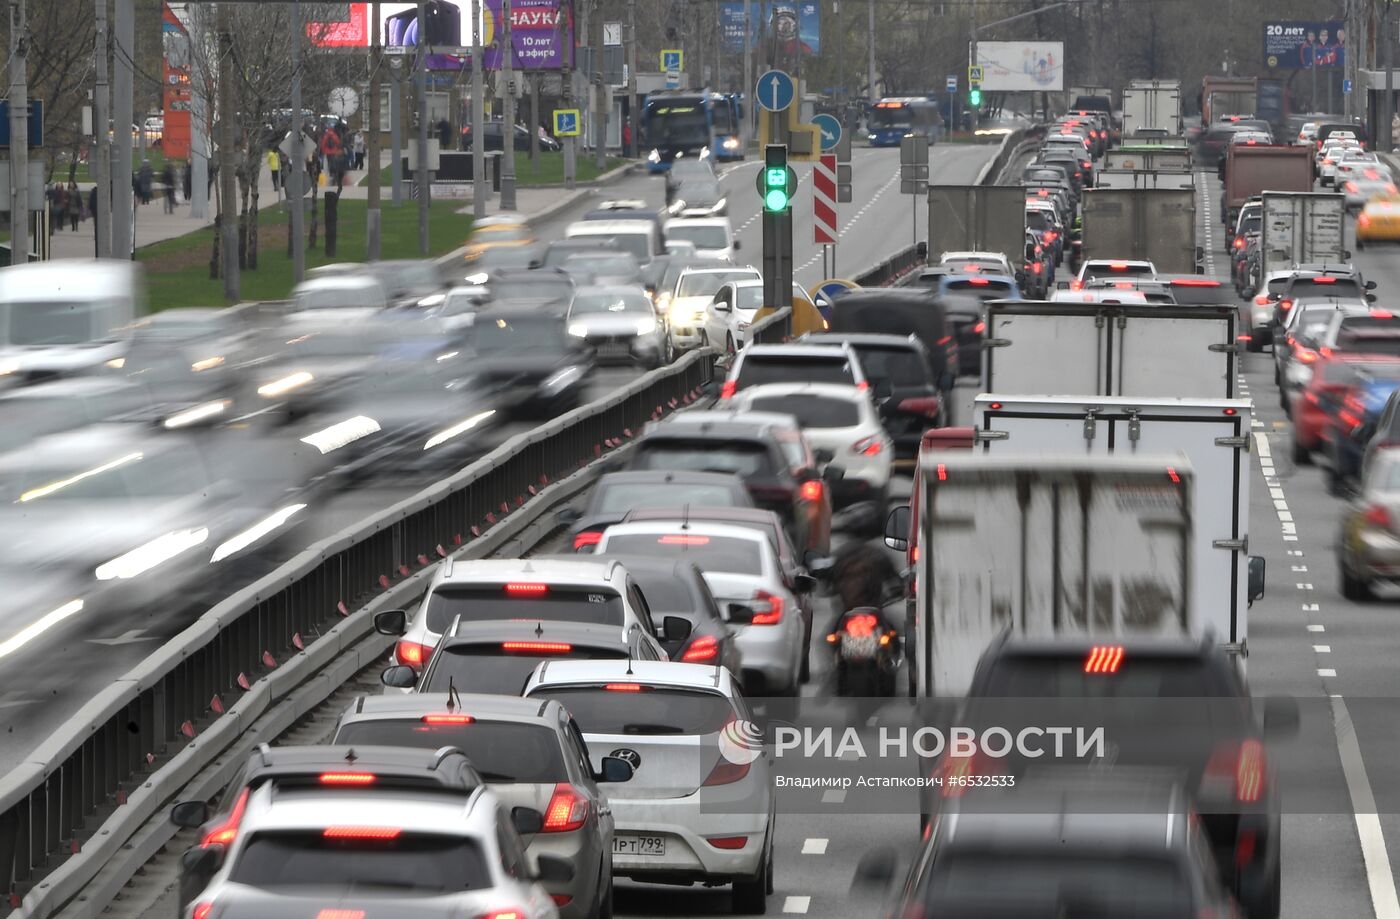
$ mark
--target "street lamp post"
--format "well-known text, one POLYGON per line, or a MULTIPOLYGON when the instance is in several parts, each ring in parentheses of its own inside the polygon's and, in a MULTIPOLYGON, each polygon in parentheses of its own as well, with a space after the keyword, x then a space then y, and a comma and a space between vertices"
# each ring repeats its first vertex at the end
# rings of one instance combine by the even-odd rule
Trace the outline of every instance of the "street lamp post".
POLYGON ((516 211, 515 132, 515 91, 513 69, 514 52, 511 25, 511 0, 502 0, 502 58, 501 81, 504 85, 504 113, 502 129, 503 164, 500 193, 500 209, 504 211, 516 211))

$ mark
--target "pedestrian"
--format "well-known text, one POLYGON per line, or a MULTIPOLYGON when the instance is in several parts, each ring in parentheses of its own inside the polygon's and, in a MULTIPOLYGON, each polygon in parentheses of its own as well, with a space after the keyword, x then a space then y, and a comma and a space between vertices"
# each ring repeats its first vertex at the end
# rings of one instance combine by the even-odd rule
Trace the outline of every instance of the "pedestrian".
POLYGON ((188 163, 182 168, 183 192, 183 197, 186 202, 192 200, 192 164, 188 163))
POLYGON ((366 139, 363 130, 355 132, 353 142, 354 164, 354 169, 358 171, 365 169, 366 143, 366 139))
POLYGON ((275 146, 270 146, 267 151, 266 158, 268 167, 270 174, 275 196, 280 199, 279 171, 280 165, 280 161, 278 151, 275 146))
POLYGON ((176 201, 176 178, 174 164, 167 161, 162 171, 161 180, 165 190, 165 214, 174 213, 176 201))
POLYGON ((1392 118, 1391 126, 1392 148, 1400 147, 1400 113, 1395 113, 1392 118))
POLYGON ((343 145, 340 135, 333 127, 326 127, 319 142, 319 150, 322 158, 321 167, 323 171, 332 169, 336 159, 343 153, 343 145))
POLYGON ((76 232, 79 228, 83 208, 82 197, 75 181, 70 179, 67 189, 66 198, 69 219, 72 231, 76 232))
POLYGON ((62 207, 62 200, 64 196, 62 184, 55 184, 47 192, 49 215, 49 232, 51 236, 57 225, 61 225, 63 216, 62 207))
POLYGON ((143 158, 142 164, 138 173, 138 187, 141 203, 145 205, 151 202, 154 178, 153 169, 148 159, 143 158))
POLYGON ((631 131, 629 122, 624 122, 622 126, 622 140, 624 155, 632 156, 631 149, 631 131))

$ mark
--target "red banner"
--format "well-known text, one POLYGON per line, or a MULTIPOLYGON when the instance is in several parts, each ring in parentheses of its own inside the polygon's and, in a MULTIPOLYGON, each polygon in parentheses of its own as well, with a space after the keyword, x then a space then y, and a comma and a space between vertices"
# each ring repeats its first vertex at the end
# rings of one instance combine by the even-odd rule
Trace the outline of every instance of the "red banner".
POLYGON ((163 124, 160 143, 166 159, 188 159, 190 155, 191 127, 190 41, 187 30, 167 4, 163 3, 162 23, 163 55, 162 81, 163 85, 163 124))

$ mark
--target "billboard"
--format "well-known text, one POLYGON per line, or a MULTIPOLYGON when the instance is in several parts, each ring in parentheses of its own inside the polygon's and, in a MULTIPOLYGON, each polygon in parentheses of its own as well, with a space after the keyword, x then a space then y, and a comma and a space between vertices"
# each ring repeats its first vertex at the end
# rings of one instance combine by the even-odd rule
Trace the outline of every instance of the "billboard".
POLYGON ((354 3, 318 4, 319 21, 306 22, 306 34, 312 44, 319 47, 367 47, 370 43, 369 4, 362 2, 354 3))
POLYGON ((982 89, 988 91, 1038 91, 1051 92, 1064 91, 1064 48, 1062 42, 998 42, 990 41, 977 43, 977 62, 983 69, 982 89))
MULTIPOLYGON (((748 2, 750 21, 750 44, 755 48, 761 48, 766 24, 768 37, 777 36, 780 54, 796 56, 799 51, 804 55, 816 55, 820 53, 820 6, 818 0, 762 0, 762 2, 748 2)), ((746 49, 744 39, 745 0, 727 0, 720 4, 720 24, 723 50, 728 53, 743 53, 746 49)))
POLYGON ((1276 21, 1264 23, 1264 61, 1268 67, 1283 69, 1342 69, 1344 61, 1345 23, 1341 21, 1276 21))
POLYGON ((161 142, 163 156, 169 159, 185 159, 190 156, 191 134, 191 47, 188 31, 168 5, 162 3, 162 114, 163 122, 161 142))
MULTIPOLYGON (((428 54, 427 67, 431 70, 459 70, 470 66, 471 16, 475 5, 434 0, 429 6, 426 29, 419 31, 416 4, 386 3, 380 6, 385 14, 382 33, 384 45, 392 47, 417 47, 421 33, 429 46, 443 50, 428 54), (455 51, 467 47, 466 54, 455 51)), ((510 0, 512 65, 516 70, 558 70, 563 65, 574 66, 572 4, 566 0, 510 0), (562 30, 558 18, 563 15, 562 30)), ((500 70, 504 56, 501 31, 503 0, 485 0, 481 7, 483 17, 481 37, 484 70, 500 70)))

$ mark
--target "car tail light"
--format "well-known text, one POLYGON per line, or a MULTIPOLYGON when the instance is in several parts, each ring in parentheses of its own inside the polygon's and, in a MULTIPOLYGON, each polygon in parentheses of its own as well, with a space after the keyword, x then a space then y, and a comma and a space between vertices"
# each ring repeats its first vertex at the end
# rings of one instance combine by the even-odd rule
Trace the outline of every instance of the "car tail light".
POLYGON ((538 596, 548 593, 548 586, 541 583, 509 583, 505 585, 505 592, 511 596, 538 596))
POLYGON ((799 495, 802 500, 810 502, 820 501, 823 496, 824 490, 822 482, 815 480, 803 482, 799 490, 799 495))
POLYGON ((1209 760, 1205 772, 1206 779, 1232 781, 1236 801, 1240 803, 1256 803, 1264 796, 1267 773, 1267 765, 1264 747, 1258 739, 1249 738, 1236 745, 1232 743, 1216 750, 1209 760))
POLYGON ((392 840, 398 838, 402 833, 402 829, 397 827, 363 826, 348 825, 327 827, 323 832, 323 838, 330 839, 375 840, 392 840))
POLYGON ((726 380, 722 385, 720 396, 721 399, 728 399, 733 397, 737 390, 737 380, 726 380))
POLYGON ((1363 213, 1358 216, 1357 221, 1358 226, 1363 227, 1369 226, 1371 222, 1371 217, 1363 212, 1363 213))
POLYGON ((559 832, 567 832, 579 829, 586 822, 589 811, 589 802, 578 790, 568 783, 560 783, 555 786, 553 794, 545 810, 542 832, 548 833, 559 832))
POLYGON ((1329 158, 1324 158, 1321 165, 1333 165, 1333 160, 1329 158))
POLYGON ((1233 249, 1240 250, 1245 247, 1246 242, 1244 236, 1237 236, 1233 242, 1233 249))
POLYGON ((207 919, 213 908, 214 904, 211 902, 202 902, 197 904, 193 907, 192 914, 193 919, 207 919))
POLYGON ((1041 274, 1043 267, 1041 263, 1037 261, 1037 262, 1033 264, 1032 269, 1035 274, 1041 274))
POLYGON ((447 725, 459 725, 470 724, 474 722, 473 716, 458 714, 437 714, 435 715, 425 715, 420 718, 421 723, 434 726, 447 725))
POLYGON ((532 654, 568 654, 572 652, 572 644, 564 642, 536 641, 506 641, 501 643, 502 650, 509 652, 532 654))
POLYGON ((1120 668, 1124 655, 1124 648, 1120 644, 1111 646, 1094 646, 1086 659, 1083 670, 1085 674, 1116 674, 1120 668))
POLYGON ((750 604, 754 612, 752 620, 752 625, 776 625, 781 621, 784 610, 785 601, 781 596, 775 595, 763 590, 757 590, 754 595, 750 604))
POLYGON ((869 637, 874 634, 876 627, 879 623, 878 617, 873 614, 863 613, 847 617, 842 625, 842 631, 854 637, 869 637))
POLYGON ((236 837, 247 803, 250 793, 249 789, 244 788, 235 802, 227 819, 223 822, 210 830, 204 837, 200 844, 201 849, 213 845, 230 845, 236 837))
POLYGON ((608 683, 604 685, 605 691, 614 692, 630 692, 632 693, 641 692, 643 688, 641 684, 637 683, 608 683))
POLYGON ((1383 506, 1379 505, 1373 505, 1366 509, 1364 516, 1365 521, 1372 525, 1387 529, 1392 529, 1391 519, 1387 509, 1383 506))
POLYGON ((1170 282, 1172 286, 1181 287, 1213 288, 1217 288, 1221 286, 1221 282, 1212 279, 1194 278, 1181 278, 1175 279, 1170 282))
POLYGON ((1349 181, 1345 183, 1345 190, 1354 194, 1358 192, 1359 188, 1357 184, 1353 181, 1349 181))
POLYGON ((1383 319, 1393 319, 1394 317, 1392 313, 1388 310, 1377 308, 1369 310, 1369 314, 1372 318, 1383 319))
POLYGON ((1293 301, 1289 299, 1284 299, 1279 302, 1279 307, 1282 312, 1286 312, 1290 311, 1293 305, 1293 301))
POLYGON ((1254 299, 1255 304, 1262 306, 1268 305, 1271 301, 1267 295, 1257 295, 1254 299))
POLYGON ((667 534, 659 537, 657 541, 659 545, 682 545, 686 546, 707 545, 710 541, 710 537, 702 535, 676 534, 667 534))
POLYGON ((349 786, 362 787, 374 784, 376 777, 373 773, 357 772, 329 772, 320 774, 319 779, 320 783, 326 785, 349 786))
POLYGON ((726 837, 710 837, 705 841, 714 848, 732 850, 742 849, 747 844, 748 836, 730 836, 726 837))
POLYGON ((985 321, 978 321, 972 328, 972 332, 979 335, 985 333, 986 329, 986 325, 985 321))
POLYGON ((1327 276, 1318 276, 1310 279, 1313 284, 1335 284, 1337 280, 1335 277, 1327 276))
POLYGON ((1083 161, 1082 164, 1083 169, 1087 170, 1092 168, 1092 161, 1083 161))
POLYGON ((509 909, 496 910, 489 913, 481 914, 477 919, 528 919, 528 913, 522 908, 513 908, 509 909))
POLYGON ((713 635, 701 635, 690 642, 689 646, 685 649, 680 658, 681 662, 696 663, 705 663, 717 660, 719 653, 719 642, 713 635))
POLYGON ((1083 283, 1080 279, 1076 279, 1072 280, 1070 289, 1073 291, 1079 291, 1083 289, 1083 283))
POLYGON ((878 436, 873 435, 857 441, 851 447, 852 452, 868 456, 874 456, 878 455, 882 452, 883 446, 878 436))
POLYGON ((572 902, 573 897, 568 894, 552 894, 551 898, 556 906, 565 906, 572 902))
POLYGON ((573 543, 573 547, 576 552, 596 545, 600 543, 602 539, 602 531, 584 531, 575 535, 573 543))
MULTIPOLYGON (((711 771, 701 785, 708 787, 730 784, 740 781, 747 776, 750 770, 750 762, 734 763, 724 757, 720 756, 711 771)), ((725 726, 724 733, 729 734, 733 729, 735 723, 732 718, 725 726)))
POLYGON ((978 277, 969 278, 967 283, 976 286, 986 286, 990 285, 990 280, 986 278, 978 277))
POLYGON ((1257 849, 1257 831, 1250 829, 1241 831, 1235 845, 1235 864, 1237 869, 1244 868, 1252 862, 1257 849))
POLYGON ((395 648, 395 657, 398 663, 417 669, 421 668, 428 654, 428 647, 422 644, 405 640, 399 640, 395 648))
POLYGON ((1314 363, 1319 359, 1319 355, 1316 351, 1300 345, 1295 345, 1295 350, 1294 357, 1301 363, 1309 365, 1314 363))

